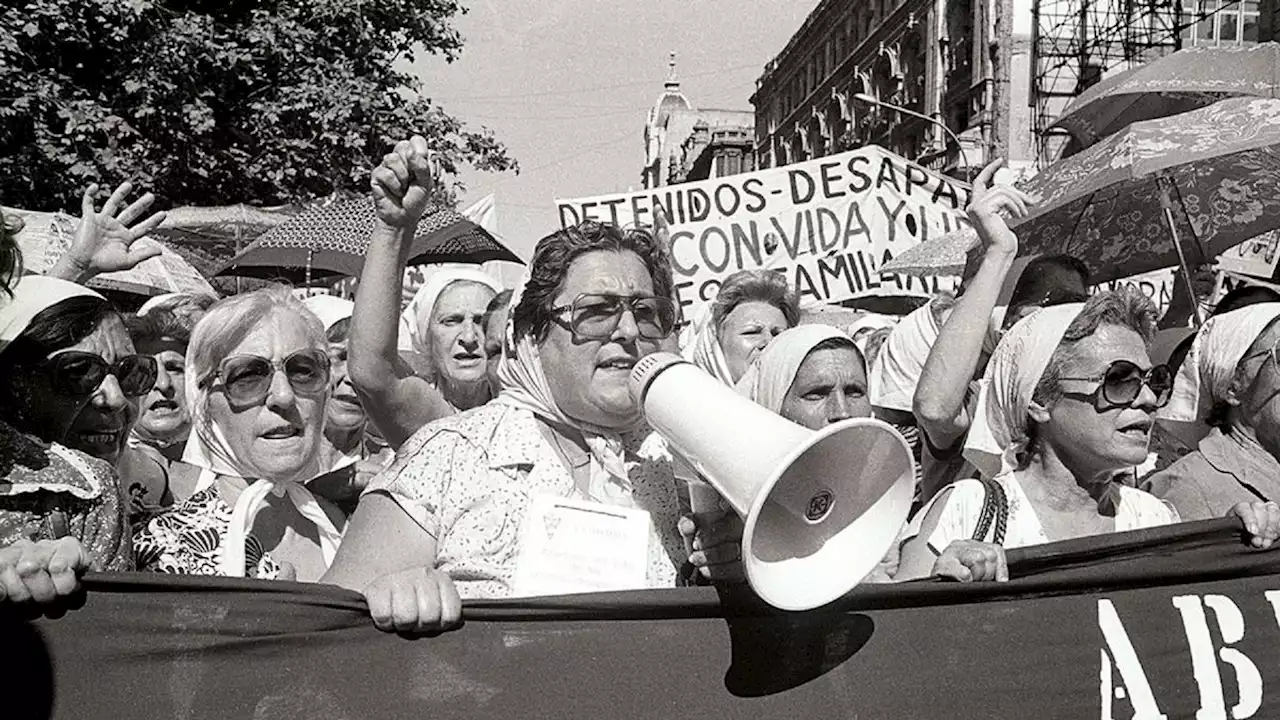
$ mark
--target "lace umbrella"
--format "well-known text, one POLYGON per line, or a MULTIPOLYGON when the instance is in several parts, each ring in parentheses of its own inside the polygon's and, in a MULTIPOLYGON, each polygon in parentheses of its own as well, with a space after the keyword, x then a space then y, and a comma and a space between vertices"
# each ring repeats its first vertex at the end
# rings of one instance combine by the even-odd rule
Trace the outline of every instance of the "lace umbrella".
POLYGON ((1274 98, 1280 95, 1280 43, 1267 42, 1249 46, 1196 46, 1179 51, 1103 80, 1080 95, 1051 126, 1068 131, 1080 148, 1086 148, 1136 122, 1172 116, 1204 107, 1229 97, 1254 96, 1274 98))
MULTIPOLYGON (((87 284, 93 288, 116 291, 143 296, 153 296, 176 292, 219 296, 216 291, 199 271, 166 244, 151 236, 147 237, 161 247, 162 255, 143 261, 131 270, 101 274, 91 279, 87 284)), ((24 267, 27 271, 41 273, 49 271, 69 248, 75 235, 79 219, 63 213, 48 213, 5 208, 4 213, 19 216, 25 225, 15 236, 23 255, 24 267)))
MULTIPOLYGON (((1083 260, 1090 268, 1093 282, 1100 283, 1179 265, 1185 268, 1207 262, 1236 245, 1280 227, 1280 99, 1232 98, 1182 115, 1136 123, 1075 156, 1056 162, 1019 186, 1041 199, 1031 215, 1011 224, 1019 237, 1020 255, 1067 254, 1083 260)), ((968 228, 926 241, 881 267, 883 273, 928 275, 958 274, 964 267, 967 253, 978 244, 976 233, 968 228)))
MULTIPOLYGON (((238 276, 285 280, 294 284, 310 284, 321 281, 328 282, 341 277, 358 277, 362 269, 375 219, 372 203, 366 198, 335 201, 306 211, 269 230, 215 272, 215 276, 238 276)), ((477 263, 499 260, 521 263, 520 259, 488 232, 453 209, 441 208, 423 215, 409 254, 409 265, 452 262, 477 263)))

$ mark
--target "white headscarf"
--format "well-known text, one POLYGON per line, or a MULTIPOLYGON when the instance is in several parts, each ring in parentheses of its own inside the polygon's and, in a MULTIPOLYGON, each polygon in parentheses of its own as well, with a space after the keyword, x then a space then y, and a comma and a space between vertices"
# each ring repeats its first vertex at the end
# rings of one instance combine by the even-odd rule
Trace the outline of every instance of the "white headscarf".
POLYGON ((682 353, 686 359, 727 385, 734 386, 734 380, 719 342, 717 329, 713 320, 713 303, 707 303, 698 310, 688 330, 689 341, 683 344, 682 353))
POLYGON ((861 357, 861 353, 851 339, 837 328, 818 324, 807 324, 786 330, 773 339, 743 376, 737 387, 738 392, 775 413, 780 414, 785 399, 803 362, 816 346, 830 339, 842 339, 848 341, 850 347, 861 357))
POLYGON ((978 400, 963 452, 964 456, 986 477, 994 477, 1017 469, 1017 456, 1027 448, 1027 413, 1036 386, 1041 379, 1053 354, 1061 343, 1067 329, 1084 307, 1083 302, 1040 309, 1019 321, 1006 333, 993 353, 979 386, 978 400))
MULTIPOLYGON (((529 411, 557 425, 581 432, 590 453, 589 497, 594 501, 617 506, 633 506, 632 489, 624 457, 624 450, 620 431, 597 427, 570 418, 558 407, 542 367, 538 346, 530 335, 515 336, 515 309, 521 301, 528 279, 527 273, 515 290, 511 300, 502 358, 499 364, 498 374, 503 389, 495 401, 529 411)), ((643 427, 643 418, 637 407, 635 422, 636 428, 643 427)))
POLYGON ((430 276, 419 289, 400 316, 400 327, 398 349, 405 351, 413 351, 424 355, 428 354, 427 338, 422 335, 422 325, 430 320, 439 297, 448 286, 456 282, 470 282, 477 283, 489 288, 496 294, 503 290, 501 284, 485 273, 477 269, 448 267, 439 269, 430 276))
MULTIPOLYGON (((249 485, 237 499, 222 550, 219 574, 228 577, 243 577, 245 572, 245 542, 257 515, 264 505, 267 496, 286 497, 304 517, 314 523, 318 531, 322 554, 326 567, 333 562, 342 535, 303 483, 326 472, 321 466, 320 437, 316 437, 316 446, 308 463, 294 478, 281 479, 265 478, 256 470, 235 457, 221 428, 214 423, 208 412, 210 394, 209 385, 201 386, 197 372, 188 372, 185 377, 187 398, 192 418, 192 430, 182 458, 184 462, 199 467, 201 471, 195 492, 202 492, 213 486, 218 475, 249 480, 249 485)), ((324 403, 320 402, 319 411, 324 413, 324 403)))
POLYGON ((0 354, 29 327, 33 319, 41 312, 66 300, 77 297, 90 297, 104 300, 103 296, 81 285, 56 278, 39 275, 28 275, 18 278, 12 289, 13 297, 0 290, 0 354))
POLYGON ((331 295, 323 294, 306 297, 301 303, 319 318, 326 332, 339 322, 352 317, 355 305, 351 301, 331 295))
POLYGON ((1280 303, 1259 303, 1228 312, 1211 318, 1202 326, 1177 374, 1172 395, 1168 404, 1158 412, 1157 418, 1167 426, 1171 423, 1186 423, 1201 427, 1200 436, 1208 432, 1207 420, 1215 404, 1226 399, 1236 370, 1249 348, 1266 329, 1280 317, 1280 303))

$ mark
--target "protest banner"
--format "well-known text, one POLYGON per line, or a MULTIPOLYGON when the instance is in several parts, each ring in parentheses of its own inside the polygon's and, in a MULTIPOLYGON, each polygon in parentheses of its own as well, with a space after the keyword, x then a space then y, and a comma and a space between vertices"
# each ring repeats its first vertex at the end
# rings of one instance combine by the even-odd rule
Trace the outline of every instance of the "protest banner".
POLYGON ((736 175, 633 192, 557 201, 560 223, 566 227, 587 220, 652 226, 655 210, 661 206, 670 226, 673 269, 681 306, 697 307, 713 299, 723 279, 740 270, 766 268, 786 274, 803 302, 833 302, 865 296, 927 295, 952 286, 953 278, 881 277, 878 267, 905 249, 966 223, 963 212, 969 197, 968 185, 925 169, 877 146, 869 147, 800 163, 736 175))
POLYGON ((1138 290, 1152 300, 1161 314, 1167 311, 1171 302, 1176 278, 1176 268, 1167 268, 1142 274, 1113 280, 1092 287, 1093 292, 1104 290, 1111 291, 1126 288, 1138 290))
POLYGON ((1251 239, 1232 248, 1218 257, 1218 267, 1224 271, 1252 276, 1266 280, 1274 278, 1280 256, 1280 231, 1272 231, 1251 239))
POLYGON ((464 628, 435 637, 406 638, 374 629, 361 596, 329 585, 140 573, 89 575, 83 605, 56 619, 31 620, 21 607, 0 607, 0 686, 9 698, 4 718, 52 720, 91 718, 173 719, 516 718, 705 718, 755 720, 802 718, 1274 718, 1280 715, 1280 552, 1252 549, 1241 538, 1239 521, 1222 519, 1009 550, 1010 582, 865 584, 828 607, 801 613, 774 612, 732 585, 500 600, 466 600, 464 628))

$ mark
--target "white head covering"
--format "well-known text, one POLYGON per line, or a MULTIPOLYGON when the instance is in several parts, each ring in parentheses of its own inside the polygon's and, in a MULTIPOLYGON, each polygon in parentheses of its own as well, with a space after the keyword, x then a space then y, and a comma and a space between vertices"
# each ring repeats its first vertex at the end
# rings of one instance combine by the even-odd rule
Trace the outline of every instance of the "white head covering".
POLYGON ((830 339, 844 339, 861 359, 861 352, 846 334, 834 327, 818 324, 805 324, 786 330, 773 339, 743 376, 737 387, 738 392, 775 413, 780 414, 785 399, 803 362, 816 346, 830 339))
POLYGON ((434 306, 445 289, 451 284, 464 281, 477 283, 489 288, 496 294, 503 290, 501 284, 485 273, 477 269, 448 267, 438 269, 423 284, 401 314, 399 340, 398 346, 400 350, 417 352, 424 355, 428 353, 427 338, 422 335, 420 326, 423 318, 429 319, 434 311, 434 306))
POLYGON ((1280 303, 1259 303, 1228 312, 1211 318, 1202 326, 1177 374, 1171 399, 1156 415, 1162 423, 1189 423, 1203 427, 1202 435, 1208 432, 1206 422, 1215 404, 1226 399, 1235 371, 1248 349, 1267 328, 1280 317, 1280 303))
POLYGON ((719 342, 717 329, 713 320, 713 303, 708 303, 699 308, 687 332, 690 339, 684 343, 682 353, 686 359, 727 385, 734 386, 734 380, 719 342))
POLYGON ((65 300, 77 297, 89 297, 104 299, 101 295, 81 285, 56 278, 39 275, 27 275, 19 278, 12 289, 13 297, 0 290, 0 354, 28 328, 37 314, 65 300))
MULTIPOLYGON (((953 308, 939 311, 931 301, 905 316, 894 325, 875 358, 873 367, 869 368, 869 396, 872 406, 911 413, 916 389, 933 346, 937 341, 943 324, 953 308)), ((983 346, 984 352, 992 353, 998 344, 1007 307, 998 306, 993 309, 983 346)))
POLYGON ((1014 471, 1017 467, 1017 455, 1027 448, 1027 413, 1036 386, 1042 377, 1054 352, 1061 343, 1067 329, 1084 307, 1083 302, 1040 309, 1019 321, 1005 334, 989 361, 984 377, 980 382, 978 400, 963 452, 964 456, 987 478, 1014 471))
POLYGON ((351 301, 331 295, 324 294, 307 297, 301 302, 319 318, 326 331, 333 327, 336 323, 352 317, 355 305, 351 301))
MULTIPOLYGON (((322 553, 326 567, 333 561, 342 535, 303 483, 326 472, 321 463, 319 432, 311 458, 295 478, 267 478, 234 455, 221 428, 216 425, 208 413, 210 390, 208 384, 201 388, 200 377, 193 371, 185 375, 186 396, 192 419, 192 429, 182 460, 201 469, 195 493, 202 492, 212 486, 219 475, 249 480, 250 484, 237 499, 222 550, 219 574, 228 577, 243 577, 245 572, 245 541, 252 528, 257 512, 261 510, 268 494, 287 498, 301 514, 317 526, 322 553)), ((324 403, 320 402, 319 411, 324 413, 324 403)))
MULTIPOLYGON (((558 407, 542 367, 538 346, 530 335, 515 336, 515 309, 521 301, 528 279, 528 270, 511 298, 502 358, 499 364, 498 374, 503 389, 495 401, 526 410, 555 424, 581 433, 588 447, 590 458, 589 496, 592 501, 619 506, 633 506, 632 489, 626 466, 621 435, 623 431, 597 427, 570 418, 558 407)), ((634 425, 637 429, 643 427, 643 417, 637 407, 634 425)))

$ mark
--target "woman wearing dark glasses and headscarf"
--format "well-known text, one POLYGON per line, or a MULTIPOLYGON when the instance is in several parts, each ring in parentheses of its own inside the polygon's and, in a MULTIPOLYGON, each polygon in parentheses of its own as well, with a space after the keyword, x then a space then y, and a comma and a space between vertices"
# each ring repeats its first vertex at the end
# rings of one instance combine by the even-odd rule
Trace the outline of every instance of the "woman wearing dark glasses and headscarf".
MULTIPOLYGON (((1151 364, 1146 346, 1154 332, 1156 312, 1150 300, 1135 291, 1100 292, 1085 303, 1040 309, 1012 327, 997 346, 983 380, 965 455, 990 481, 965 480, 948 486, 916 517, 904 547, 899 579, 928 574, 939 551, 954 540, 971 539, 1015 547, 1178 523, 1177 510, 1154 496, 1124 484, 1125 471, 1145 461, 1156 411, 1170 401, 1174 380, 1167 366, 1151 364), (997 520, 988 524, 979 521, 989 503, 997 520)), ((1254 530, 1254 543, 1266 547, 1276 538, 1280 515, 1260 503, 1232 509, 1254 530)))
POLYGON ((1280 501, 1280 379, 1280 368, 1276 363, 1276 348, 1280 335, 1280 303, 1266 301, 1217 315, 1208 320, 1195 338, 1176 378, 1174 398, 1160 414, 1160 422, 1196 444, 1194 450, 1147 480, 1146 487, 1175 506, 1185 520, 1219 517, 1239 503, 1280 501))
POLYGON ((202 469, 194 495, 153 520, 134 538, 139 568, 184 574, 206 574, 239 577, 318 579, 333 558, 340 538, 341 511, 306 489, 303 483, 325 472, 320 451, 327 402, 330 392, 330 361, 322 323, 285 288, 277 286, 219 301, 196 325, 188 349, 185 377, 193 427, 183 460, 202 469))
MULTIPOLYGON (((629 377, 639 359, 657 351, 674 331, 676 320, 669 259, 650 233, 591 222, 552 233, 537 244, 525 284, 513 296, 502 367, 503 392, 492 403, 425 426, 400 449, 395 463, 372 482, 353 517, 342 550, 325 580, 364 593, 376 625, 385 630, 429 630, 454 625, 461 614, 459 597, 502 597, 608 588, 674 587, 685 559, 730 571, 739 555, 731 527, 705 526, 697 558, 689 558, 677 527, 680 517, 670 458, 655 455, 640 409, 630 394, 629 377), (558 556, 552 551, 563 537, 592 538, 561 549, 583 557, 558 556), (603 534, 579 534, 604 524, 603 534)), ((424 167, 423 158, 411 158, 410 167, 424 167)))
POLYGON ((138 413, 139 398, 149 391, 156 378, 155 360, 137 355, 122 320, 103 297, 81 285, 42 276, 26 276, 17 282, 12 295, 0 301, 0 428, 6 466, 0 488, 0 547, 22 539, 76 538, 101 570, 133 569, 132 550, 120 483, 113 466, 121 458, 138 413))

